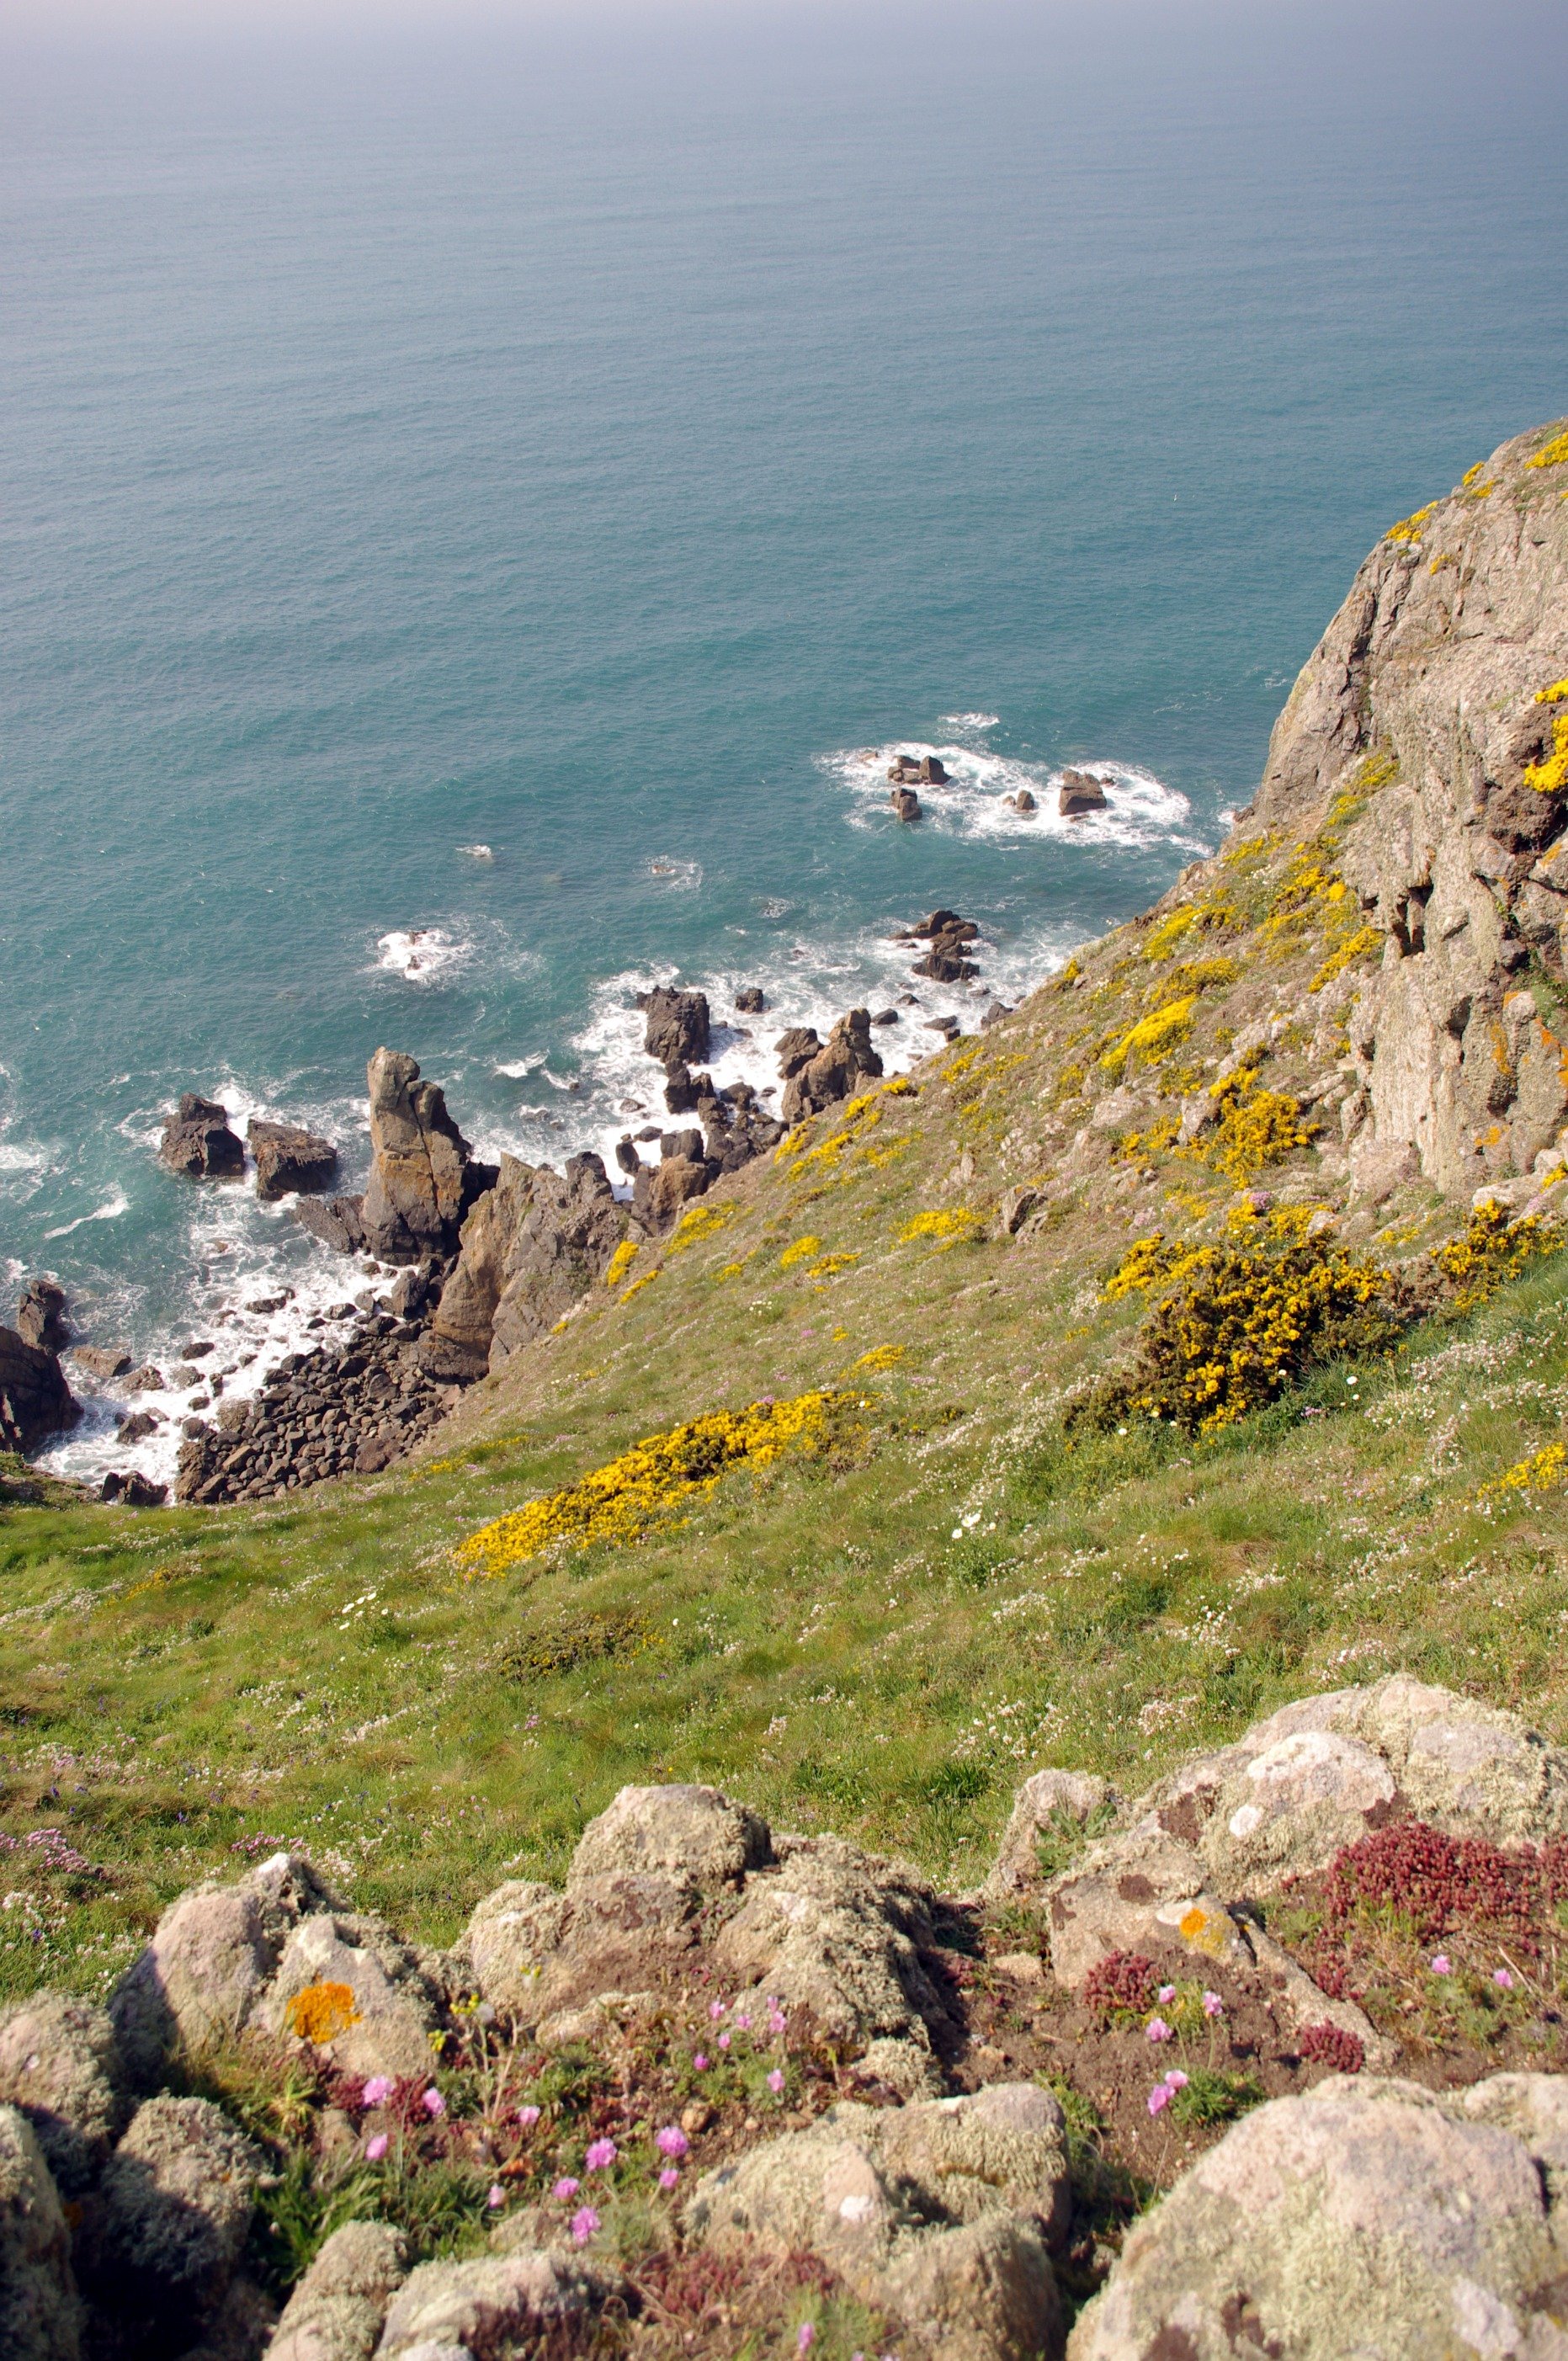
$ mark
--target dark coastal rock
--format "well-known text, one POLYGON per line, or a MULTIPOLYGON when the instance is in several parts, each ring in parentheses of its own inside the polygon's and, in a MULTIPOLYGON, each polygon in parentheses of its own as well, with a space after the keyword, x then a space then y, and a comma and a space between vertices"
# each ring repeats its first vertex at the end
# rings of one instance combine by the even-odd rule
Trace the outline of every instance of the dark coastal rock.
POLYGON ((337 1252, 353 1253, 360 1251, 365 1244, 362 1196, 339 1196, 327 1201, 303 1196, 296 1208, 296 1217, 304 1227, 337 1252))
POLYGON ((87 1345, 77 1345, 71 1349, 71 1357, 87 1374, 101 1380, 113 1378, 124 1375, 131 1369, 132 1356, 128 1349, 122 1346, 101 1347, 87 1345))
POLYGON ((411 1261, 431 1251, 444 1255, 454 1249, 465 1213, 486 1187, 494 1185, 495 1169, 472 1162, 470 1148, 449 1114, 441 1087, 421 1080, 418 1063, 408 1056, 379 1048, 367 1067, 373 1164, 360 1212, 366 1245, 372 1253, 395 1262, 411 1261))
POLYGON ((1061 816, 1072 818, 1106 808, 1108 801, 1104 781, 1097 774, 1069 767, 1062 773, 1058 799, 1058 809, 1061 816))
POLYGON ((712 1090, 711 1079, 706 1074, 695 1076, 684 1062, 675 1061, 666 1069, 667 1078, 664 1093, 666 1110, 673 1115, 696 1111, 704 1092, 712 1090))
POLYGON ((1021 788, 1014 794, 1004 798, 1021 816, 1031 816, 1038 810, 1037 801, 1031 790, 1025 786, 1021 788))
POLYGON ((329 1186, 336 1172, 337 1151, 330 1141, 303 1128, 251 1118, 247 1136, 257 1170, 257 1194, 271 1202, 288 1193, 323 1191, 329 1186))
POLYGON ((979 937, 979 925, 948 909, 937 909, 912 929, 913 936, 928 943, 927 954, 914 965, 914 973, 941 983, 969 982, 980 972, 976 964, 966 956, 967 947, 979 937))
POLYGON ((886 776, 894 786, 928 785, 944 785, 949 783, 949 777, 940 758, 930 753, 917 758, 911 754, 902 754, 889 766, 886 776))
POLYGON ((703 1064, 710 1054, 710 1015, 708 1000, 702 992, 659 987, 637 995, 636 1005, 645 1014, 645 1050, 665 1066, 703 1064))
POLYGON ((616 1146, 615 1156, 618 1168, 627 1176, 634 1176, 641 1168, 641 1162, 636 1145, 630 1135, 624 1135, 616 1146))
POLYGON ((895 818, 901 822, 913 823, 921 818, 921 808, 918 795, 913 788, 897 786, 891 791, 890 799, 895 818))
POLYGON ((42 1277, 29 1280, 22 1291, 16 1320, 16 1330, 25 1342, 48 1354, 58 1356, 69 1342, 70 1333, 64 1317, 65 1291, 53 1281, 42 1277))
POLYGON ((768 1004, 762 989, 758 987, 746 987, 736 993, 734 1005, 738 1013, 745 1015, 759 1015, 765 1012, 768 1004))
POLYGON ((135 1508, 152 1508, 163 1505, 167 1499, 169 1488, 166 1484, 154 1483, 136 1471, 127 1473, 111 1472, 104 1477, 99 1497, 104 1503, 115 1503, 135 1508))
POLYGON ((814 1027, 789 1027, 774 1043, 781 1080, 788 1082, 821 1051, 824 1044, 814 1027))
POLYGON ((0 1324, 0 1448, 25 1453, 53 1433, 65 1431, 76 1423, 82 1413, 55 1356, 29 1343, 14 1329, 0 1324))
POLYGON ((116 1422, 116 1439, 123 1444, 129 1445, 145 1439, 166 1422, 162 1414, 154 1411, 138 1411, 123 1415, 116 1422))
POLYGON ((715 1176, 704 1158, 667 1157, 656 1167, 644 1168, 638 1175, 633 1194, 633 1210, 641 1225, 651 1234, 660 1234, 672 1226, 687 1202, 707 1192, 715 1176))
POLYGON ((165 1379, 162 1371, 153 1364, 142 1364, 125 1377, 123 1390, 126 1393, 163 1390, 165 1387, 165 1379))
POLYGON ((166 1120, 159 1148, 160 1158, 172 1170, 188 1177, 238 1178, 244 1170, 244 1146, 229 1126, 228 1112, 220 1104, 193 1093, 184 1093, 179 1101, 177 1112, 166 1120))
POLYGON ((501 1364, 533 1336, 545 1333, 582 1297, 604 1269, 629 1230, 628 1216, 617 1202, 600 1158, 591 1154, 572 1158, 563 1174, 503 1158, 498 1185, 477 1203, 464 1223, 456 1268, 445 1286, 419 1354, 424 1372, 449 1382, 470 1383, 501 1364))
POLYGON ((782 1110, 785 1124, 791 1124, 851 1095, 865 1080, 878 1078, 883 1071, 882 1059, 871 1045, 869 1012, 862 1008, 850 1011, 834 1027, 826 1044, 793 1071, 786 1082, 782 1110))
POLYGON ((982 1031, 989 1029, 1013 1012, 1012 1005, 994 998, 988 1005, 981 1020, 981 1027, 982 1031))

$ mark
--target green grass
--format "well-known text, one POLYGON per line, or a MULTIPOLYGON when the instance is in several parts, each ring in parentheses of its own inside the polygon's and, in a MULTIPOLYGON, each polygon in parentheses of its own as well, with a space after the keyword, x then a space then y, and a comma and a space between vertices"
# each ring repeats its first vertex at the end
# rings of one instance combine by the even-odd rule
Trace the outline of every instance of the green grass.
MULTIPOLYGON (((1164 1428, 1063 1437, 1062 1404, 1127 1345, 1142 1307, 1100 1300, 1099 1284, 1129 1238, 1155 1227, 1222 1235, 1225 1187, 1178 1159, 1062 1173, 1065 1147, 1088 1110, 1059 1107, 1062 1066, 1116 1033, 1157 976, 1131 928, 1094 950, 1089 990, 1047 988, 980 1043, 964 1039, 827 1155, 740 1175, 729 1226, 678 1256, 628 1305, 608 1292, 477 1390, 423 1466, 250 1508, 137 1513, 56 1500, 0 1506, 0 1828, 19 1841, 0 1859, 0 1992, 46 1982, 101 1988, 173 1894, 288 1839, 411 1935, 450 1940, 476 1899, 507 1874, 559 1875, 586 1821, 626 1782, 710 1779, 793 1828, 833 1828, 964 1883, 981 1874, 1020 1778, 1047 1762, 1097 1768, 1130 1787, 1292 1695, 1407 1669, 1568 1725, 1563 1644, 1568 1493, 1478 1505, 1477 1486, 1562 1433, 1568 1393, 1568 1264, 1552 1257, 1464 1323, 1420 1329, 1391 1362, 1328 1369, 1257 1417, 1194 1444, 1164 1428), (630 1549, 588 1548, 468 1583, 451 1553, 476 1527, 685 1417, 828 1383, 863 1394, 868 1444, 852 1463, 731 1475, 687 1522, 630 1549), (897 1241, 918 1211, 989 1211, 1016 1179, 1058 1188, 1051 1219, 1027 1240, 897 1241), (825 1280, 782 1256, 805 1233, 856 1260, 825 1280), (28 1836, 53 1828, 93 1868, 50 1865, 28 1836), (904 1357, 868 1375, 854 1364, 883 1346, 904 1357)), ((1186 1058, 1212 1054, 1251 1013, 1299 996, 1323 948, 1309 925, 1289 957, 1228 939, 1242 982, 1202 1001, 1186 1058)), ((1414 1187, 1365 1246, 1386 1257, 1443 1234, 1456 1218, 1414 1187)), ((1335 1202, 1343 1188, 1309 1148, 1266 1178, 1282 1198, 1335 1202)), ((1259 923, 1269 906, 1257 870, 1230 879, 1259 923)), ((814 1146, 842 1136, 836 1117, 817 1119, 814 1146)))

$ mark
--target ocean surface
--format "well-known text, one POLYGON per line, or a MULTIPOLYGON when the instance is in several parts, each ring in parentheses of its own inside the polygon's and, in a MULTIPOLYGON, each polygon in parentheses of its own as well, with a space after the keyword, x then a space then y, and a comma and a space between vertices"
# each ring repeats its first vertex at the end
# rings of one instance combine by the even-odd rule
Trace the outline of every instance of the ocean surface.
MULTIPOLYGON (((182 1183, 156 1160, 159 1120, 182 1088, 326 1130, 356 1186, 367 1164, 363 1068, 380 1042, 416 1055, 479 1150, 556 1160, 662 1113, 631 995, 653 979, 765 990, 770 1015, 726 1031, 719 1076, 771 1081, 773 1031, 911 988, 893 926, 942 902, 981 921, 983 981, 969 994, 928 989, 878 1039, 895 1065, 929 1050, 926 1016, 1014 998, 1069 949, 1154 898, 1254 790, 1277 709, 1372 541, 1512 433, 1568 409, 1568 165, 1558 121, 1568 38, 1556 16, 1332 16, 887 19, 495 38, 5 50, 0 85, 0 1317, 24 1275, 58 1274, 82 1334, 168 1364, 190 1337, 216 1336, 238 1392, 366 1280, 244 1188, 182 1183), (913 829, 892 819, 883 771, 900 751, 938 751, 955 779, 913 829), (1110 811, 1077 825, 1055 818, 1056 774, 1082 762, 1113 770, 1110 811)), ((53 1464, 170 1472, 176 1426, 127 1454, 100 1398, 53 1464)))

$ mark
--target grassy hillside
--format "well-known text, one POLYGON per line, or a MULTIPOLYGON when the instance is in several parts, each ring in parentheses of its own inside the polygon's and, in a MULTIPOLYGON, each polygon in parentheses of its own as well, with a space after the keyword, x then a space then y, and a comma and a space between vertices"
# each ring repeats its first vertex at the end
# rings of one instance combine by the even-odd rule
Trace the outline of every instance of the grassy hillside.
MULTIPOLYGON (((0 1989, 104 1983, 173 1891, 298 1839, 365 1904, 442 1941, 510 1868, 557 1874, 583 1823, 625 1782, 702 1778, 730 1787, 785 1827, 837 1828, 961 1884, 980 1874, 1019 1778, 1044 1762, 1091 1765, 1133 1786, 1288 1696, 1403 1668, 1527 1709, 1563 1736, 1565 1493, 1554 1488, 1568 1377, 1568 1268, 1548 1231, 1505 1255, 1466 1247, 1396 1345, 1347 1321, 1313 1365, 1253 1372, 1266 1406, 1213 1423, 1232 1393, 1158 1419, 1110 1399, 1098 1425, 1069 1411, 1131 1348, 1158 1290, 1104 1290, 1132 1243, 1155 1235, 1274 1268, 1314 1228, 1359 1268, 1390 1267, 1463 1231, 1465 1215, 1415 1182, 1376 1209, 1350 1201, 1340 1116, 1350 997, 1381 947, 1333 869, 1349 798, 1309 846, 1253 835, 1185 877, 1159 910, 1102 939, 1005 1021, 805 1129, 699 1206, 674 1239, 643 1250, 557 1332, 476 1391, 418 1465, 254 1508, 138 1513, 37 1500, 0 1508, 0 1826, 6 1833, 0 1989), (652 1468, 668 1516, 640 1539, 528 1540, 570 1519, 545 1513, 457 1554, 475 1533, 682 1421, 813 1394, 791 1446, 682 1497, 652 1468), (1210 1118, 1184 1145, 1182 1105, 1210 1118)), ((624 1532, 632 1494, 604 1495, 624 1532)))

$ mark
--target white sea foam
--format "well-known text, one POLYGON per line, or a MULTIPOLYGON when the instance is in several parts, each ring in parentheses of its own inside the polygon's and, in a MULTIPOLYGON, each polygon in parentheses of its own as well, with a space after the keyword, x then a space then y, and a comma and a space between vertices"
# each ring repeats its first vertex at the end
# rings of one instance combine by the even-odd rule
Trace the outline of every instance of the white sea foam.
POLYGON ((53 1240, 70 1235, 88 1223, 117 1219, 129 1210, 129 1201, 122 1191, 116 1191, 114 1195, 95 1209, 69 1222, 47 1230, 43 1234, 46 1239, 53 1240))
POLYGON ((458 853, 478 862, 494 862, 496 856, 493 848, 487 843, 477 842, 457 847, 458 853))
POLYGON ((468 961, 473 946, 465 939, 436 926, 391 930, 378 939, 375 968, 379 972, 396 975, 410 983, 423 985, 444 981, 468 961))
POLYGON ((1191 814, 1188 798, 1138 766, 1101 759, 1082 763, 1105 782, 1107 807, 1069 820, 1058 812, 1061 768, 953 743, 939 746, 901 739, 875 750, 858 750, 819 758, 823 768, 853 796, 852 824, 902 826, 892 814, 887 770, 896 758, 938 757, 948 774, 948 785, 919 787, 923 823, 941 832, 1047 844, 1069 841, 1140 849, 1163 840, 1199 853, 1207 848, 1179 831, 1191 814), (1014 798, 1027 787, 1037 806, 1034 812, 1020 812, 1014 798))
POLYGON ((1000 716, 981 712, 947 714, 940 718, 943 726, 966 733, 985 731, 998 725, 1000 716))
POLYGON ((645 874, 668 890, 693 891, 701 886, 704 873, 701 864, 694 861, 674 859, 665 856, 654 856, 647 862, 645 874))

